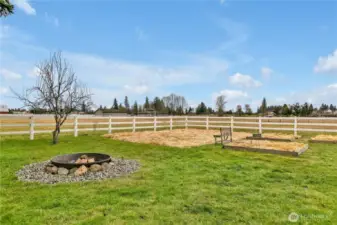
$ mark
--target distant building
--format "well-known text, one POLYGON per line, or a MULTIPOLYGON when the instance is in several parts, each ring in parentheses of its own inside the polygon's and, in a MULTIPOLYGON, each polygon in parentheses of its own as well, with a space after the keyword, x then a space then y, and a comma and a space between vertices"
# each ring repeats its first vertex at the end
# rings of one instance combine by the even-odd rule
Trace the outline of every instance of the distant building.
POLYGON ((267 116, 266 114, 267 117, 271 117, 275 116, 275 113, 272 111, 267 112, 267 116))
POLYGON ((8 114, 9 113, 8 106, 6 105, 2 105, 4 104, 0 105, 0 114, 8 114))

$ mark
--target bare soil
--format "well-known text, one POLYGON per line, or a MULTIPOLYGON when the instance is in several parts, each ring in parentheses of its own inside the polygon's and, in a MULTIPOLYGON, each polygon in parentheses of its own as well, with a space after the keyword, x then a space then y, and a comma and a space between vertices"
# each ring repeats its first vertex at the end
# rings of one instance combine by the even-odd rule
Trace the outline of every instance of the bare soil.
MULTIPOLYGON (((173 130, 151 131, 133 132, 122 132, 110 134, 105 134, 104 137, 125 141, 131 142, 152 144, 163 145, 167 146, 180 147, 190 147, 203 145, 210 144, 214 144, 214 139, 213 135, 218 135, 220 134, 219 130, 212 130, 190 129, 175 129, 173 130)), ((245 132, 234 132, 233 137, 233 141, 244 139, 252 134, 245 132)))

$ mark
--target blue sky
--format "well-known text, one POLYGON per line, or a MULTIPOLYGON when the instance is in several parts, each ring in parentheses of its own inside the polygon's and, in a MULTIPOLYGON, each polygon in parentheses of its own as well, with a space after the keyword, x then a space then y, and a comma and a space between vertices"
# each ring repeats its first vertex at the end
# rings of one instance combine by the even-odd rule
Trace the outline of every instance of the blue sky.
POLYGON ((60 49, 72 65, 78 77, 90 87, 94 95, 93 100, 98 105, 111 105, 115 96, 121 101, 127 94, 131 101, 143 102, 145 97, 165 96, 173 92, 185 96, 191 106, 195 106, 203 100, 208 106, 214 106, 215 96, 222 94, 226 95, 228 100, 227 109, 233 108, 238 104, 251 104, 254 110, 265 96, 269 105, 309 101, 317 106, 324 102, 336 104, 337 90, 337 1, 331 1, 210 1, 115 1, 111 0, 99 1, 68 1, 65 7, 65 1, 42 1, 12 0, 16 7, 15 14, 1 20, 0 45, 1 81, 0 85, 1 103, 13 107, 18 107, 22 104, 11 97, 10 87, 18 91, 33 84, 36 78, 35 64, 49 56, 50 52, 60 49))

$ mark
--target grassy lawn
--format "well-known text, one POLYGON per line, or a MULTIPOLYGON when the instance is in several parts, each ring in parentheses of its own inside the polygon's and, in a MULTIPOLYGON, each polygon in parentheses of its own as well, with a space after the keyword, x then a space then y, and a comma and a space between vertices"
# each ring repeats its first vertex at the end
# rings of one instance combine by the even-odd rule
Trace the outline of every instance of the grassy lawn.
POLYGON ((76 138, 70 136, 62 136, 58 145, 50 145, 50 138, 44 136, 32 141, 16 138, 8 138, 1 141, 0 169, 1 177, 1 224, 154 224, 288 224, 288 214, 295 212, 301 216, 298 224, 337 224, 337 146, 330 144, 311 144, 310 149, 298 158, 267 154, 221 150, 220 146, 210 145, 186 149, 122 142, 103 138, 99 135, 81 136, 76 138), (107 153, 114 157, 121 157, 138 160, 142 166, 138 172, 123 178, 102 181, 52 185, 18 182, 14 173, 26 164, 46 160, 58 154, 87 151, 107 153))

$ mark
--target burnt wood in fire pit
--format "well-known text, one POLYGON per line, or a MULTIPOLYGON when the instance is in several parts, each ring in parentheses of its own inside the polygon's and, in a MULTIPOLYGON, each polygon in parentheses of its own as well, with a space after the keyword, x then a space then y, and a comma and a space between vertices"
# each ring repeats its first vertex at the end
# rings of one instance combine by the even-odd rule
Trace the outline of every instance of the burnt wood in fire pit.
POLYGON ((76 167, 79 167, 83 165, 89 167, 94 164, 101 164, 105 162, 109 162, 111 161, 111 157, 110 156, 106 154, 96 153, 76 153, 74 154, 60 155, 55 157, 51 159, 51 163, 58 167, 63 167, 69 169, 76 167), (94 158, 95 160, 94 162, 86 163, 76 163, 74 162, 82 156, 83 155, 85 155, 89 157, 90 158, 94 158))

